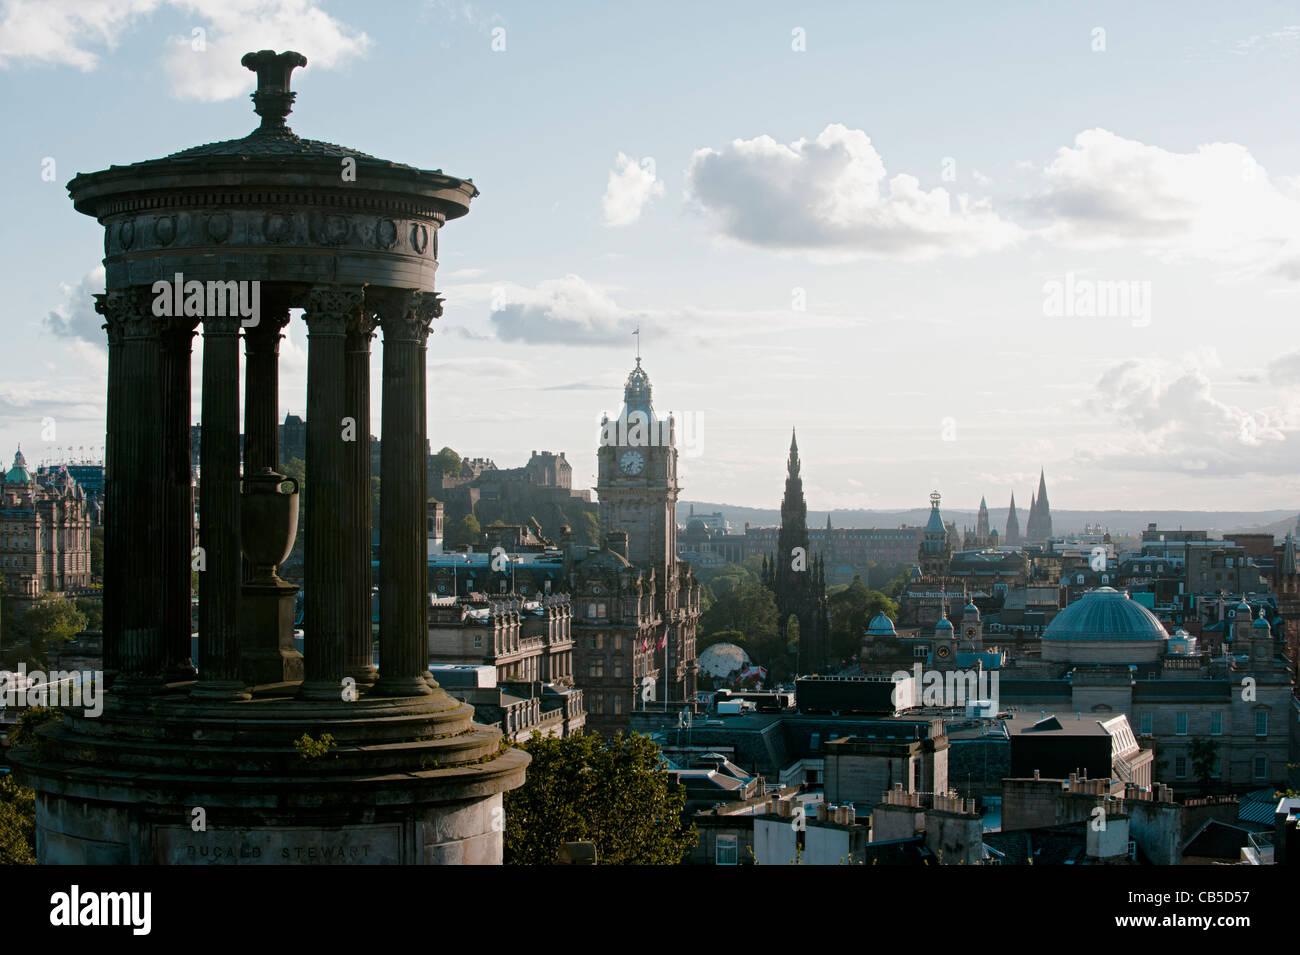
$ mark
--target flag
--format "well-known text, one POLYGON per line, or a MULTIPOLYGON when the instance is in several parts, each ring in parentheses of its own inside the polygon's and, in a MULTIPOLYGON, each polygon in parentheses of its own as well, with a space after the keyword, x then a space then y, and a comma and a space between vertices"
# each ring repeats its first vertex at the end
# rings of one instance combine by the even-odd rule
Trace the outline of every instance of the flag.
POLYGON ((643 637, 641 644, 641 649, 642 653, 649 653, 649 642, 648 637, 643 637))
POLYGON ((657 650, 665 650, 667 638, 668 631, 666 626, 659 640, 657 646, 657 650))

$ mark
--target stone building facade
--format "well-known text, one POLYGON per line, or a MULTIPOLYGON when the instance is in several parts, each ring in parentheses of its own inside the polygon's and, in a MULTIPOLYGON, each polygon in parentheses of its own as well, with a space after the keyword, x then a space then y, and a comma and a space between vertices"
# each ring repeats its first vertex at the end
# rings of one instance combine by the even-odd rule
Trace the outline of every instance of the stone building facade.
POLYGON ((97 506, 64 467, 29 470, 20 448, 0 487, 0 573, 4 576, 7 597, 23 604, 47 594, 74 594, 89 590, 91 585, 90 536, 93 509, 97 506))

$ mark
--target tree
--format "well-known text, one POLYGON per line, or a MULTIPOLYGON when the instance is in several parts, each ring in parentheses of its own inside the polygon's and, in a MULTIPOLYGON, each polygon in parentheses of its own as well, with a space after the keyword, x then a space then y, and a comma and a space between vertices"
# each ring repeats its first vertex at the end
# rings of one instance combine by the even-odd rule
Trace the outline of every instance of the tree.
POLYGON ((445 446, 433 457, 431 463, 431 474, 438 476, 459 477, 462 471, 462 459, 459 453, 449 447, 445 446))
POLYGON ((0 778, 0 865, 35 865, 36 859, 34 791, 21 786, 8 774, 0 778))
POLYGON ((746 582, 717 595, 715 600, 707 612, 702 615, 699 627, 701 633, 707 635, 721 630, 740 631, 744 636, 745 642, 751 646, 767 637, 777 635, 777 611, 775 598, 770 590, 758 583, 746 582))
POLYGON ((702 567, 697 572, 702 584, 702 591, 707 589, 712 597, 717 598, 743 584, 749 583, 756 584, 760 583, 759 574, 745 566, 732 563, 727 563, 719 567, 702 567))
POLYGON ((455 550, 480 543, 482 530, 477 518, 472 513, 466 515, 449 529, 445 536, 445 549, 455 550))
POLYGON ((76 598, 75 603, 76 609, 86 617, 86 624, 84 629, 92 631, 102 630, 103 605, 101 600, 89 598, 76 598))
POLYGON ((48 646, 69 640, 87 627, 87 618, 70 599, 50 595, 37 599, 20 619, 14 622, 14 635, 19 641, 27 643, 35 653, 43 653, 48 646))
POLYGON ((101 577, 103 573, 103 563, 105 535, 103 526, 92 528, 89 539, 90 561, 90 572, 93 577, 101 577))
POLYGON ((1219 745, 1217 741, 1207 737, 1196 737, 1191 740, 1189 749, 1193 773, 1197 779, 1202 793, 1208 793, 1215 785, 1213 774, 1219 753, 1219 745))
POLYGON ((645 736, 631 732, 610 738, 592 734, 563 738, 543 737, 537 732, 521 747, 533 757, 523 786, 505 794, 504 860, 508 864, 554 865, 562 843, 588 840, 596 844, 598 863, 610 865, 676 865, 696 842, 695 828, 682 825, 686 790, 673 785, 668 772, 663 768, 658 746, 645 736))
POLYGON ((878 591, 867 589, 860 576, 856 575, 849 585, 832 588, 827 592, 831 619, 831 650, 836 658, 846 659, 859 651, 863 635, 871 619, 881 612, 892 618, 896 618, 898 613, 897 603, 878 591))

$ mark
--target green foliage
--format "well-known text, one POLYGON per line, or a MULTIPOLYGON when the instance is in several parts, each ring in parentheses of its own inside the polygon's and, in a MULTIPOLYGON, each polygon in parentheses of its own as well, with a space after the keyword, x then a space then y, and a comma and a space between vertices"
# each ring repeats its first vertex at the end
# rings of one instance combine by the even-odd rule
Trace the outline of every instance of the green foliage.
POLYGON ((450 447, 445 446, 433 456, 430 469, 432 476, 438 476, 457 477, 461 476, 463 466, 461 455, 450 447))
POLYGON ((0 779, 0 865, 34 865, 36 860, 34 791, 21 786, 9 775, 5 774, 0 779))
POLYGON ((620 734, 612 738, 591 734, 560 739, 536 734, 521 747, 533 757, 523 786, 505 794, 504 858, 508 864, 554 865, 562 843, 578 841, 595 842, 600 865, 676 865, 696 843, 696 832, 682 824, 686 790, 673 786, 660 761, 659 747, 647 737, 636 733, 620 734))
POLYGON ((828 589, 831 620, 830 634, 831 650, 834 656, 842 660, 847 659, 859 651, 863 635, 871 619, 881 612, 896 620, 898 613, 898 604, 884 594, 867 588, 859 575, 849 585, 828 589))
POLYGON ((702 584, 702 591, 708 591, 711 596, 710 604, 718 598, 744 584, 761 584, 760 574, 744 566, 732 563, 728 563, 719 567, 707 568, 700 568, 697 572, 702 584))
MULTIPOLYGON (((758 582, 745 582, 718 596, 707 612, 701 616, 696 650, 720 641, 724 633, 727 642, 732 642, 744 649, 753 663, 767 668, 769 679, 778 680, 788 675, 790 664, 788 649, 779 636, 777 607, 773 593, 758 582)), ((792 625, 788 636, 791 640, 798 629, 792 625)))
POLYGON ((68 713, 58 707, 23 707, 18 713, 18 718, 5 735, 9 742, 9 746, 30 746, 35 748, 37 754, 43 759, 52 754, 48 750, 48 742, 36 735, 36 730, 49 722, 60 722, 68 713))
POLYGON ((294 742, 294 748, 304 760, 320 759, 328 755, 336 746, 334 737, 329 733, 324 733, 318 741, 305 732, 302 736, 294 742))
POLYGON ((90 562, 90 572, 93 577, 103 576, 103 560, 105 541, 105 532, 103 526, 92 528, 89 540, 90 562))
POLYGON ((467 514, 446 530, 444 544, 445 548, 451 550, 457 550, 467 546, 479 544, 481 538, 482 530, 478 519, 472 514, 467 514))
POLYGON ((75 603, 76 609, 86 617, 87 622, 85 628, 86 630, 97 631, 102 630, 103 607, 102 600, 87 598, 76 598, 75 603))
POLYGON ((1219 752, 1219 745, 1216 740, 1206 737, 1196 737, 1191 740, 1189 750, 1193 772, 1203 793, 1207 793, 1216 785, 1212 775, 1219 752))
POLYGON ((12 642, 27 644, 36 655, 43 654, 48 648, 71 639, 87 627, 87 618, 70 599, 46 594, 32 603, 26 613, 17 618, 7 621, 9 631, 7 639, 12 642))

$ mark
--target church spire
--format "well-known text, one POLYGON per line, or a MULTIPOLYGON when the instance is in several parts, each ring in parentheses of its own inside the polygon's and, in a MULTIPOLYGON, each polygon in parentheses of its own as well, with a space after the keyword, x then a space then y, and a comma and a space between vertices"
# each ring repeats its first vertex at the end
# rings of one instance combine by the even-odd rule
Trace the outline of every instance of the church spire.
POLYGON ((1014 493, 1012 491, 1008 516, 1006 526, 1006 543, 1012 545, 1020 543, 1020 525, 1015 503, 1014 493))
POLYGON ((1035 539, 1045 541, 1053 536, 1052 520, 1045 482, 1045 471, 1040 471, 1040 480, 1037 497, 1038 516, 1035 539))

